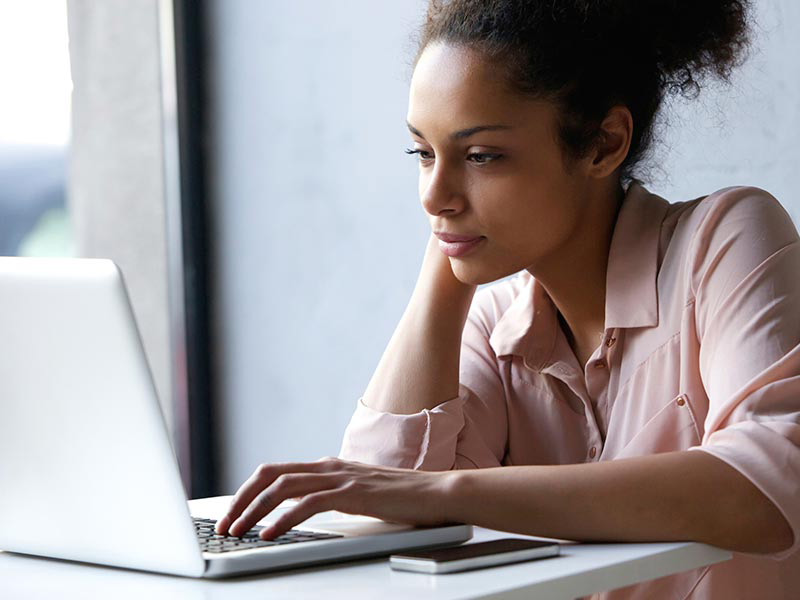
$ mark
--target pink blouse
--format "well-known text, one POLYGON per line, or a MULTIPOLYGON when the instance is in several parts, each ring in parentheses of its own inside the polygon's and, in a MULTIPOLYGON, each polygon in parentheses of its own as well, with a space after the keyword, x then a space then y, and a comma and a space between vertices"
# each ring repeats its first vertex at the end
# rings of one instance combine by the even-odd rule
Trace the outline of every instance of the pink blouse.
POLYGON ((734 467, 771 499, 790 523, 796 539, 789 550, 773 555, 735 554, 733 560, 598 595, 605 599, 661 598, 718 600, 734 598, 800 598, 800 283, 800 244, 792 220, 772 195, 755 188, 726 188, 702 199, 672 204, 634 184, 629 188, 618 217, 609 253, 604 340, 582 370, 559 325, 556 308, 541 285, 528 272, 477 291, 463 332, 459 396, 416 414, 400 415, 376 411, 359 402, 344 436, 340 457, 368 463, 427 470, 592 462, 681 450, 708 452, 734 467))

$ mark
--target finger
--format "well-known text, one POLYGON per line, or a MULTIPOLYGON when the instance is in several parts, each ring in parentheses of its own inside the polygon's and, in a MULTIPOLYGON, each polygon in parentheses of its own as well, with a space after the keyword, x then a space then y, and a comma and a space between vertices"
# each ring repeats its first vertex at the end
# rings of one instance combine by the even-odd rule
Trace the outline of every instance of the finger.
POLYGON ((340 505, 344 492, 338 487, 333 489, 310 493, 294 507, 282 515, 273 523, 269 526, 264 528, 260 533, 261 538, 267 540, 280 536, 317 513, 332 510, 340 510, 340 505))
POLYGON ((341 477, 333 474, 302 473, 304 474, 284 474, 278 477, 275 482, 260 493, 242 513, 240 517, 230 526, 230 535, 239 536, 244 534, 260 520, 275 509, 285 499, 301 495, 306 495, 336 487, 340 482, 341 477))
POLYGON ((340 477, 333 474, 305 474, 284 474, 278 477, 275 482, 260 493, 242 513, 240 517, 229 527, 231 535, 238 536, 242 535, 255 525, 258 521, 278 507, 285 499, 298 496, 304 496, 321 490, 334 488, 340 483, 340 477))
POLYGON ((232 499, 227 512, 217 523, 215 529, 218 534, 227 534, 230 524, 240 515, 242 510, 247 506, 258 493, 271 483, 274 478, 278 476, 281 465, 264 463, 258 466, 250 477, 242 484, 234 495, 232 499))
POLYGON ((252 503, 256 496, 282 474, 294 472, 315 472, 319 470, 319 463, 279 463, 265 464, 259 466, 237 491, 226 514, 217 522, 216 531, 219 535, 228 533, 229 526, 239 517, 246 507, 252 503))

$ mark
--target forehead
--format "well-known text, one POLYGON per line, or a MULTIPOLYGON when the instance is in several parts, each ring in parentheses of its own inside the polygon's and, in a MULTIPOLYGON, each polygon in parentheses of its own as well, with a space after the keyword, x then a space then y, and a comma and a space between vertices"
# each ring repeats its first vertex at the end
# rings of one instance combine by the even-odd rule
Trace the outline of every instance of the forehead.
POLYGON ((427 47, 420 56, 413 74, 409 96, 408 122, 425 134, 450 132, 478 125, 502 123, 514 127, 529 127, 535 123, 540 127, 548 124, 552 110, 550 103, 526 97, 511 90, 507 84, 503 70, 476 51, 465 47, 437 43, 427 47))

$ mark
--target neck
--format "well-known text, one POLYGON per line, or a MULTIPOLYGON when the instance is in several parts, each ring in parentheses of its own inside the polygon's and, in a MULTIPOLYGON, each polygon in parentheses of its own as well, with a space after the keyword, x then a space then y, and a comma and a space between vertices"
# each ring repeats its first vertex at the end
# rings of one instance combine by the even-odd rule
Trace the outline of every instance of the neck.
POLYGON ((605 326, 606 277, 609 251, 613 232, 624 191, 615 181, 587 194, 585 216, 577 226, 569 241, 553 255, 553 259, 542 265, 537 265, 536 272, 530 271, 544 287, 559 311, 564 332, 580 363, 584 365, 595 349, 602 342, 605 326))

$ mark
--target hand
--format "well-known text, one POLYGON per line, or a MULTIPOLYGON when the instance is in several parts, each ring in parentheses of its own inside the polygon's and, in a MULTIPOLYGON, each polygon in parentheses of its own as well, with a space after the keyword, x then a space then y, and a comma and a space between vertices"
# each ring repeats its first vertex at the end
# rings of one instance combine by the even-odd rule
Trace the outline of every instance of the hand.
POLYGON ((468 304, 478 286, 461 282, 453 272, 451 260, 440 250, 438 238, 432 233, 428 238, 420 274, 417 283, 417 287, 439 296, 443 294, 450 300, 459 301, 465 298, 468 304))
POLYGON ((450 472, 428 472, 376 466, 327 457, 311 463, 264 464, 258 467, 250 478, 238 490, 226 515, 217 522, 216 532, 240 537, 287 498, 301 498, 298 504, 279 517, 271 526, 261 530, 261 539, 273 539, 315 514, 330 510, 370 516, 394 522, 416 525, 434 525, 448 522, 445 498, 450 472))

